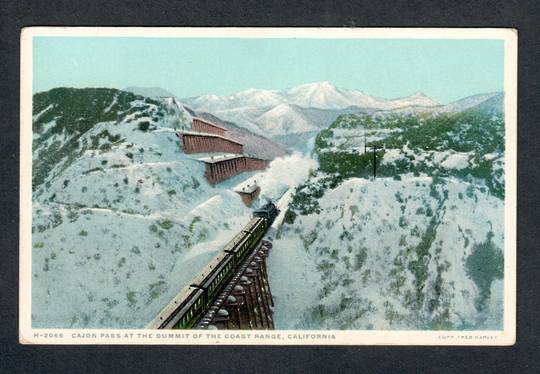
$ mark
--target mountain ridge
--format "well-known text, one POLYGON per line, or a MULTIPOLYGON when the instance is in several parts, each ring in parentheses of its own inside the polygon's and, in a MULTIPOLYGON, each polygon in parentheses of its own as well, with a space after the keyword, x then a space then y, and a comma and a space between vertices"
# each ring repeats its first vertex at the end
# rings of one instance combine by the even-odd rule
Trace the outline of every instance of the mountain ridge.
POLYGON ((358 90, 351 90, 338 88, 327 81, 302 84, 282 90, 274 90, 250 88, 233 94, 220 96, 213 94, 184 98, 183 100, 197 109, 203 108, 207 111, 230 109, 233 104, 237 107, 252 106, 265 106, 283 104, 291 104, 306 107, 325 109, 342 109, 349 106, 370 107, 380 109, 387 109, 401 106, 405 103, 421 103, 426 106, 441 105, 421 92, 416 92, 411 95, 394 99, 381 99, 358 90), (244 97, 248 100, 239 103, 244 97))
MULTIPOLYGON (((417 91, 408 96, 390 99, 382 99, 357 90, 337 88, 327 81, 304 84, 281 90, 256 89, 252 88, 229 95, 221 96, 213 94, 182 99, 196 111, 212 113, 227 121, 236 123, 256 133, 267 135, 275 140, 280 139, 287 135, 293 136, 326 128, 341 114, 356 113, 406 114, 431 113, 435 115, 469 109, 499 93, 473 95, 444 105, 434 100, 421 91, 417 91)), ((502 105, 494 108, 496 112, 502 112, 502 105)), ((287 142, 289 150, 291 143, 287 142)))

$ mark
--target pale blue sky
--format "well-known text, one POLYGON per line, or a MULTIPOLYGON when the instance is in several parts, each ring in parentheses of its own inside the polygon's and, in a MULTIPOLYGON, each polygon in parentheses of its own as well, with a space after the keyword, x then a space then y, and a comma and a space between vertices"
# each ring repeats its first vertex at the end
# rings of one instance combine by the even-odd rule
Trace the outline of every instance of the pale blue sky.
POLYGON ((421 91, 444 104, 469 95, 503 90, 503 70, 504 42, 500 40, 387 40, 361 39, 322 40, 304 39, 214 39, 144 38, 48 37, 34 37, 33 91, 38 92, 61 86, 76 87, 106 87, 123 88, 129 86, 157 86, 168 90, 180 97, 196 96, 210 93, 225 95, 249 88, 284 89, 295 85, 319 81, 329 81, 340 88, 357 89, 382 98, 397 98, 421 91))

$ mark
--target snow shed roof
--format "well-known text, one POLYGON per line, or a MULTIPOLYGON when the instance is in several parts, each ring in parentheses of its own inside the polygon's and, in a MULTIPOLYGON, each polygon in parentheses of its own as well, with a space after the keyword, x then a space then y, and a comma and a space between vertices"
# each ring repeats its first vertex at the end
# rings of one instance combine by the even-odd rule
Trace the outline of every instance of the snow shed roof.
POLYGON ((202 122, 208 125, 222 130, 227 131, 227 129, 223 127, 209 121, 199 117, 193 117, 193 121, 197 120, 198 121, 202 122))
POLYGON ((255 192, 259 187, 257 184, 252 184, 243 186, 238 186, 235 188, 235 192, 240 193, 251 194, 255 192))
POLYGON ((206 163, 215 163, 233 159, 244 157, 243 155, 237 154, 217 154, 213 155, 210 155, 196 158, 198 159, 196 160, 202 161, 206 163))
POLYGON ((235 143, 240 145, 244 145, 243 144, 239 142, 226 137, 221 136, 216 134, 204 133, 192 131, 184 130, 176 132, 178 135, 197 136, 205 137, 220 138, 230 142, 235 143))

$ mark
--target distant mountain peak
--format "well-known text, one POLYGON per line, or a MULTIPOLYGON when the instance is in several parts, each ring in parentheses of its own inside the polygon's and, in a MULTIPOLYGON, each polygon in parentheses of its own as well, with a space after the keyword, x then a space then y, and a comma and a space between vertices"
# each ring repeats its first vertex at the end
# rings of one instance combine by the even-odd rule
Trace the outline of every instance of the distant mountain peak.
POLYGON ((417 91, 409 96, 404 97, 392 100, 391 101, 396 107, 405 106, 423 106, 428 107, 441 105, 439 102, 433 99, 421 91, 417 91))
POLYGON ((294 86, 287 90, 288 92, 302 90, 337 90, 337 89, 333 84, 328 81, 316 81, 318 82, 314 82, 302 84, 294 86))
POLYGON ((274 112, 287 111, 296 111, 296 109, 294 105, 287 103, 282 103, 277 105, 272 108, 267 112, 266 113, 274 112))
POLYGON ((257 89, 252 87, 241 91, 234 95, 245 94, 258 94, 264 92, 274 92, 270 90, 261 89, 257 89))
POLYGON ((289 103, 292 103, 304 107, 310 107, 324 109, 331 109, 347 107, 352 104, 350 97, 345 93, 336 88, 334 85, 327 81, 321 81, 295 86, 283 93, 289 103))
POLYGON ((206 94, 208 95, 204 95, 199 98, 203 98, 209 100, 219 100, 220 98, 221 97, 215 94, 206 94))
POLYGON ((310 85, 325 89, 331 89, 336 87, 330 82, 328 81, 317 81, 307 85, 310 85))

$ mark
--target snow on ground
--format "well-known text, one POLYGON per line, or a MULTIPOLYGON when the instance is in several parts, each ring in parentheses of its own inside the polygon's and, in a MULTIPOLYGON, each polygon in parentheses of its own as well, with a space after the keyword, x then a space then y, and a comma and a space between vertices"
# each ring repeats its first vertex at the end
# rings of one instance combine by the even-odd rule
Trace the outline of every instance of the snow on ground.
POLYGON ((447 169, 456 169, 460 170, 468 167, 469 165, 468 158, 469 160, 469 155, 465 154, 452 154, 444 160, 445 161, 441 163, 441 166, 447 169))
POLYGON ((271 136, 295 133, 302 133, 317 130, 317 127, 311 123, 309 121, 300 111, 289 105, 285 104, 280 104, 255 119, 254 121, 264 133, 271 136))
POLYGON ((403 159, 405 158, 405 156, 401 150, 397 149, 391 149, 387 151, 386 151, 383 158, 382 163, 383 164, 390 164, 403 159))
POLYGON ((284 225, 280 238, 276 239, 269 261, 269 276, 276 305, 275 323, 278 329, 408 329, 437 328, 438 324, 452 328, 502 328, 502 282, 495 280, 491 286, 491 295, 486 303, 486 309, 480 312, 475 305, 481 292, 466 270, 466 261, 476 246, 486 242, 489 237, 497 249, 503 248, 503 228, 502 201, 484 192, 477 187, 456 179, 446 179, 444 184, 433 185, 430 177, 415 177, 408 175, 401 181, 383 178, 372 181, 358 178, 348 179, 333 190, 328 190, 319 201, 321 210, 320 214, 298 215, 293 225, 284 225), (427 272, 421 291, 417 290, 419 272, 412 272, 415 267, 427 272), (419 254, 425 249, 428 257, 422 257, 424 267, 418 267, 419 254))
POLYGON ((229 194, 202 205, 188 215, 178 215, 169 220, 162 220, 147 216, 120 214, 112 211, 85 209, 78 212, 65 208, 49 209, 52 215, 61 216, 59 225, 42 233, 34 233, 33 274, 33 326, 41 327, 142 327, 157 314, 162 307, 171 300, 178 291, 188 283, 226 241, 233 237, 249 218, 249 213, 236 194, 229 194))
MULTIPOLYGON (((400 132, 402 129, 370 129, 356 128, 352 129, 344 128, 336 128, 332 130, 332 137, 328 140, 329 144, 328 151, 348 150, 350 151, 355 150, 363 153, 365 149, 365 144, 369 144, 369 143, 382 140, 391 133, 400 132)), ((343 123, 347 123, 344 120, 343 123)))
POLYGON ((113 106, 117 103, 118 95, 117 93, 115 96, 114 94, 114 97, 112 101, 109 105, 109 106, 104 109, 103 113, 106 113, 110 111, 113 106))
MULTIPOLYGON (((235 181, 218 188, 210 187, 202 177, 195 199, 189 200, 189 194, 168 195, 151 189, 151 193, 141 192, 140 202, 130 205, 132 193, 126 193, 126 203, 122 209, 86 208, 78 209, 74 204, 34 204, 35 228, 44 232, 35 232, 33 236, 34 248, 33 263, 34 275, 33 302, 34 326, 53 327, 142 327, 191 280, 213 255, 249 221, 251 214, 236 193, 225 188, 235 181)), ((138 168, 141 174, 155 169, 149 166, 138 168)), ((162 169, 161 176, 170 174, 162 169)), ((235 180, 251 175, 246 173, 235 180)))
POLYGON ((277 329, 307 329, 311 327, 304 324, 303 311, 309 310, 317 299, 319 276, 316 269, 316 259, 303 248, 301 238, 290 235, 279 240, 274 240, 274 245, 268 259, 268 277, 274 301, 274 322, 277 329))
POLYGON ((37 121, 41 116, 53 108, 54 106, 53 104, 49 104, 46 108, 41 111, 33 116, 33 121, 37 121))

